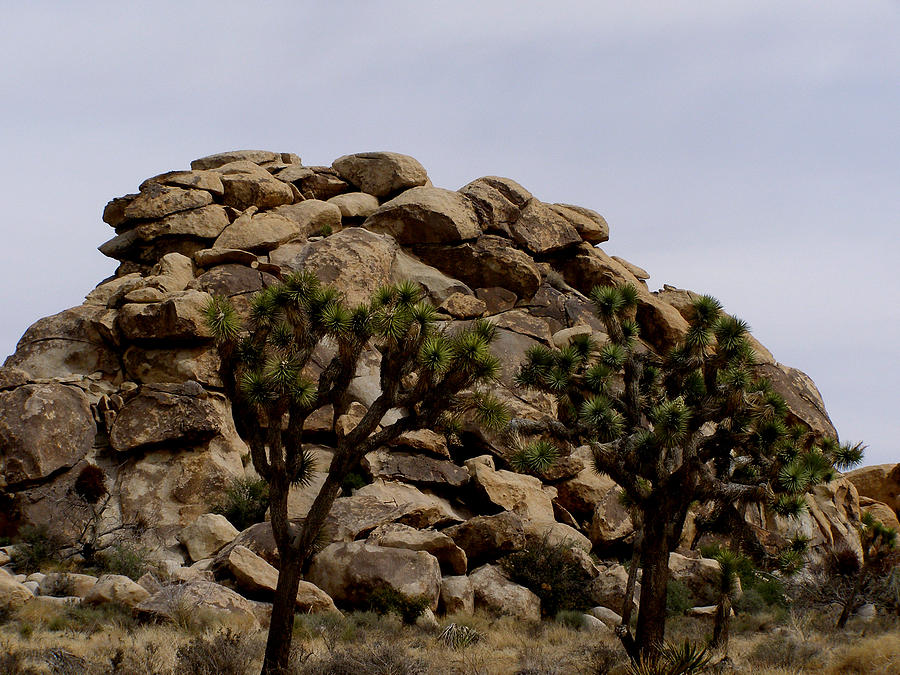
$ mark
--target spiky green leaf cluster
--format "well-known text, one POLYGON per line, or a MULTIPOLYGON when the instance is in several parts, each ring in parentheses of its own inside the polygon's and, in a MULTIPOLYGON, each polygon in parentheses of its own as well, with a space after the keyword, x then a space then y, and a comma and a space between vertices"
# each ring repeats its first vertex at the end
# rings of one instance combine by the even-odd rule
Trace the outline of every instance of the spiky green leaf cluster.
POLYGON ((540 438, 517 449, 510 458, 510 464, 514 470, 521 473, 540 474, 553 466, 560 456, 559 448, 550 441, 540 438))

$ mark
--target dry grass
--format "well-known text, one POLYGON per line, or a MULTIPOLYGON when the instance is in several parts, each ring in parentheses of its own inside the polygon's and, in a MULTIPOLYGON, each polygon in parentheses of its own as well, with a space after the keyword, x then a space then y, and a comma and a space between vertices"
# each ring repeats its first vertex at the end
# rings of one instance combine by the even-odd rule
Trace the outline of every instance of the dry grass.
MULTIPOLYGON (((551 620, 538 625, 484 615, 444 617, 442 627, 454 621, 478 631, 483 638, 457 650, 441 642, 438 631, 404 626, 396 617, 359 613, 337 618, 304 616, 295 625, 296 660, 293 675, 389 673, 399 675, 590 675, 626 673, 627 667, 623 651, 614 635, 582 632, 551 620)), ((0 627, 0 672, 18 675, 35 673, 141 675, 179 675, 186 672, 228 675, 259 671, 265 637, 264 633, 230 637, 224 629, 135 624, 127 615, 111 612, 105 624, 98 616, 31 603, 0 627)), ((851 623, 845 632, 835 632, 829 614, 781 615, 736 621, 729 651, 733 672, 757 675, 796 673, 900 673, 900 629, 896 617, 883 617, 871 623, 851 623)), ((681 617, 670 622, 669 639, 703 641, 711 632, 711 621, 681 617)))

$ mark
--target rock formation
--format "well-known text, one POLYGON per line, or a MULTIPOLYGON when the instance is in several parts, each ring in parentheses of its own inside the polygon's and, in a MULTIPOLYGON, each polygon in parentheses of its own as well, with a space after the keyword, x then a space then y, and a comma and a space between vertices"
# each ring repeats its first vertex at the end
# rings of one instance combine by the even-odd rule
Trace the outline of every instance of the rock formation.
MULTIPOLYGON (((420 283, 450 329, 482 316, 499 327, 495 350, 504 367, 496 391, 518 417, 537 419, 556 413, 554 400, 515 387, 513 375, 527 348, 537 344, 564 346, 573 334, 589 332, 602 342, 606 334, 586 295, 594 285, 627 282, 638 288, 641 337, 646 349, 662 353, 685 333, 691 292, 669 287, 651 293, 644 270, 597 247, 609 239, 609 225, 598 212, 579 206, 545 203, 510 178, 480 177, 456 191, 434 187, 420 163, 405 155, 377 151, 341 157, 330 166, 304 166, 295 154, 246 150, 196 159, 190 167, 146 179, 135 193, 111 200, 102 217, 116 232, 99 250, 120 262, 117 272, 88 293, 84 303, 31 325, 0 371, 0 494, 9 508, 2 535, 25 523, 43 523, 67 536, 66 498, 77 473, 90 462, 106 471, 114 497, 103 517, 113 522, 143 523, 146 539, 161 543, 161 555, 182 565, 218 554, 211 568, 258 594, 270 587, 277 553, 264 523, 238 535, 215 517, 204 516, 231 480, 253 472, 243 459, 248 450, 236 433, 202 310, 212 294, 228 296, 244 312, 252 294, 286 273, 306 268, 337 288, 351 304, 363 301, 380 285, 410 278, 420 283)), ((496 559, 542 536, 599 551, 628 540, 633 526, 618 500, 616 484, 591 472, 585 451, 566 447, 558 466, 539 478, 508 471, 508 451, 498 439, 471 426, 452 445, 434 432, 416 432, 366 459, 369 485, 337 499, 328 530, 331 539, 310 572, 338 602, 355 600, 333 570, 341 568, 356 587, 386 583, 427 595, 431 607, 505 606, 516 616, 534 618, 538 611, 531 593, 504 582, 496 559)), ((849 540, 861 506, 854 483, 839 481, 810 496, 811 513, 799 523, 784 523, 762 509, 747 515, 750 524, 783 534, 799 528, 825 549, 849 540)), ((793 419, 817 431, 835 434, 820 395, 809 377, 778 362, 756 342, 760 370, 786 399, 793 419)), ((377 397, 379 353, 367 351, 350 390, 361 412, 377 397)), ((312 416, 307 431, 320 442, 320 469, 329 463, 329 420, 312 416)), ((319 484, 315 482, 293 497, 291 517, 303 517, 319 484)), ((150 598, 137 605, 145 612, 166 613, 166 603, 150 598)), ((333 608, 313 591, 297 603, 333 608)), ((870 493, 898 508, 894 493, 870 493)), ((597 605, 606 600, 609 584, 598 584, 597 605)), ((593 577, 606 573, 588 560, 593 577)), ((200 579, 182 595, 210 582, 200 579)))

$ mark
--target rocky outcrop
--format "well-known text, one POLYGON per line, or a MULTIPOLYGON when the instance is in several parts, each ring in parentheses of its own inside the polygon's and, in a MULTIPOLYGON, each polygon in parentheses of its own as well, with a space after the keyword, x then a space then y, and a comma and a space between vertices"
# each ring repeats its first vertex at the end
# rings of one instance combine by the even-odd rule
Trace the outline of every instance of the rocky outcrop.
POLYGON ((150 593, 128 577, 121 575, 110 574, 101 576, 84 596, 83 600, 84 604, 91 605, 115 604, 134 607, 150 597, 150 593))
POLYGON ((135 611, 139 614, 150 618, 163 619, 170 621, 197 621, 212 620, 224 626, 246 630, 259 630, 260 626, 252 602, 226 587, 207 581, 190 581, 186 583, 165 586, 135 606, 135 611))
MULTIPOLYGON (((111 200, 102 214, 115 233, 99 250, 120 263, 114 275, 89 292, 83 304, 35 322, 0 369, 0 491, 13 508, 0 522, 62 524, 75 474, 89 463, 103 468, 111 494, 109 524, 142 523, 159 546, 172 577, 191 581, 140 601, 143 611, 164 615, 185 607, 224 612, 256 626, 252 607, 227 588, 203 580, 213 574, 249 595, 270 595, 279 561, 269 523, 259 523, 239 533, 208 511, 235 478, 254 475, 245 465, 247 449, 235 430, 204 312, 212 296, 227 296, 245 317, 252 294, 301 269, 314 273, 352 305, 365 303, 378 286, 412 278, 439 310, 441 328, 454 333, 482 317, 496 327, 494 350, 502 365, 493 392, 520 417, 536 420, 556 414, 556 399, 516 387, 515 374, 527 351, 539 345, 564 347, 576 334, 589 334, 601 345, 608 339, 587 295, 596 284, 631 283, 637 290, 641 348, 663 355, 686 332, 694 293, 668 286, 651 293, 646 269, 596 247, 611 236, 603 216, 582 206, 546 203, 510 178, 483 176, 454 191, 432 186, 422 165, 407 155, 379 152, 346 155, 329 166, 307 166, 293 153, 241 149, 209 156, 140 182, 137 192, 111 200)), ((564 456, 553 469, 533 476, 510 472, 508 440, 463 420, 458 435, 446 437, 431 430, 411 432, 368 455, 358 468, 358 489, 346 486, 329 516, 324 549, 311 564, 324 591, 351 607, 380 585, 427 596, 432 607, 466 612, 475 604, 528 619, 541 613, 534 595, 510 582, 490 563, 542 540, 573 545, 572 554, 593 578, 591 592, 597 604, 620 611, 624 567, 597 568, 587 552, 627 546, 634 528, 614 482, 590 469, 590 452, 561 445, 564 456)), ((805 532, 818 551, 853 544, 860 508, 900 508, 895 468, 856 471, 809 496, 809 514, 791 523, 760 507, 746 511, 747 522, 776 538, 805 532)), ((310 484, 291 488, 289 517, 304 518, 328 470, 335 435, 363 414, 381 392, 378 349, 366 348, 349 389, 351 408, 336 426, 328 409, 307 419, 306 440, 314 441, 318 462, 310 484)), ((817 389, 807 376, 780 363, 756 341, 757 369, 786 400, 793 420, 817 432, 835 434, 817 389)), ((333 608, 327 593, 309 590, 301 608, 333 608)), ((311 376, 327 366, 333 345, 316 350, 311 376)), ((121 579, 98 583, 97 598, 116 597, 121 579)), ((396 419, 407 411, 391 410, 385 419, 396 419)))
POLYGON ((865 497, 885 504, 892 509, 896 514, 900 514, 900 464, 883 464, 859 468, 845 474, 845 478, 855 486, 860 497, 865 497))

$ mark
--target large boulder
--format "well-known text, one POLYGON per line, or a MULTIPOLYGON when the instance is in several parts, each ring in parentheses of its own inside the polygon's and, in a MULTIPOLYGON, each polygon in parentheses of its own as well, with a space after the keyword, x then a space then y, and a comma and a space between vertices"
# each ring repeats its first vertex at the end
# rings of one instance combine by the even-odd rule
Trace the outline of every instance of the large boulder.
POLYGON ((210 294, 190 289, 170 295, 165 301, 146 304, 142 303, 130 303, 123 306, 118 313, 116 326, 126 339, 139 343, 155 342, 162 341, 180 343, 191 342, 207 342, 212 336, 206 322, 205 308, 210 299, 210 294))
POLYGON ((767 378, 775 391, 784 398, 788 408, 788 421, 801 423, 814 431, 836 439, 837 433, 828 415, 820 393, 811 378, 802 372, 779 363, 772 364, 764 363, 756 367, 757 376, 767 378))
POLYGON ((455 243, 476 238, 481 232, 476 214, 470 202, 458 193, 434 187, 416 187, 405 192, 384 204, 364 221, 364 227, 370 230, 391 235, 401 244, 410 245, 455 243))
POLYGON ((8 485, 45 478, 62 469, 72 467, 91 450, 96 434, 96 427, 87 398, 80 389, 58 384, 22 385, 9 391, 0 391, 0 483, 8 485))
POLYGON ((27 587, 16 580, 14 576, 0 568, 0 612, 7 613, 16 611, 34 598, 34 593, 27 587))
POLYGON ((191 169, 195 171, 214 169, 233 162, 240 161, 252 162, 257 164, 261 164, 269 162, 284 161, 284 156, 289 153, 278 153, 262 150, 235 150, 211 155, 191 161, 191 169))
POLYGON ((393 239, 359 228, 349 228, 307 245, 285 266, 291 269, 302 269, 315 273, 322 283, 331 285, 342 293, 346 302, 351 306, 368 302, 373 292, 380 286, 388 283, 397 247, 393 239))
POLYGON ((64 572, 53 572, 45 575, 39 582, 39 593, 42 595, 60 597, 74 597, 85 598, 88 593, 98 582, 98 578, 92 575, 64 572))
POLYGON ((265 169, 245 160, 226 164, 215 169, 221 176, 224 193, 223 201, 227 205, 242 211, 252 206, 262 210, 292 203, 294 199, 294 191, 290 185, 274 177, 265 169))
POLYGON ((214 240, 230 224, 225 208, 219 205, 208 205, 203 207, 171 214, 159 220, 141 223, 119 235, 122 239, 129 235, 126 241, 137 240, 143 242, 151 242, 159 238, 172 236, 189 237, 208 240, 214 240))
POLYGON ((88 605, 117 604, 133 607, 150 597, 150 593, 141 586, 126 576, 111 574, 101 576, 83 597, 83 602, 88 605))
POLYGON ((147 179, 141 183, 139 189, 143 189, 151 183, 157 183, 168 186, 206 190, 215 196, 222 196, 223 188, 220 176, 214 172, 205 170, 193 170, 189 171, 170 171, 147 179))
POLYGON ((414 280, 424 289, 430 302, 437 306, 456 293, 472 294, 472 290, 464 283, 445 274, 436 268, 425 264, 402 249, 397 252, 392 268, 390 281, 396 283, 406 280, 414 280))
POLYGON ((165 186, 158 183, 148 183, 125 207, 123 213, 124 221, 139 220, 150 220, 162 218, 170 214, 206 206, 213 202, 213 197, 208 191, 165 186))
POLYGON ((541 615, 541 608, 540 599, 532 591, 509 580, 502 572, 500 568, 494 565, 485 565, 473 571, 469 576, 474 590, 476 607, 497 614, 510 616, 523 621, 540 621, 541 615))
POLYGON ((110 446, 117 452, 126 452, 138 449, 145 449, 163 446, 199 444, 209 439, 221 429, 219 413, 207 398, 205 391, 195 381, 182 384, 166 384, 146 385, 118 411, 110 432, 110 446))
POLYGON ((378 527, 369 536, 366 542, 379 546, 391 548, 400 548, 425 551, 432 554, 439 562, 444 573, 463 575, 467 569, 467 558, 465 552, 455 544, 453 539, 444 533, 431 529, 420 530, 398 523, 389 523, 378 527))
POLYGON ((462 575, 460 576, 447 576, 442 579, 440 595, 440 610, 446 614, 474 614, 474 589, 468 576, 462 575))
POLYGON ((421 454, 396 451, 379 450, 365 455, 364 464, 373 477, 389 480, 394 480, 432 487, 460 488, 469 481, 469 474, 467 470, 450 461, 431 457, 421 454))
POLYGON ((255 613, 253 603, 232 590, 210 581, 197 580, 185 583, 166 586, 138 604, 135 609, 140 615, 172 621, 190 619, 201 621, 205 619, 212 620, 231 628, 252 631, 259 630, 260 625, 255 613))
MULTIPOLYGON (((338 205, 317 199, 308 199, 294 204, 276 207, 271 213, 287 218, 296 223, 303 236, 311 236, 329 230, 336 231, 340 229, 342 222, 342 211, 338 205)), ((370 195, 356 194, 373 199, 370 195)), ((375 200, 375 208, 377 208, 377 200, 375 200)), ((341 199, 341 197, 336 197, 332 199, 341 199)), ((350 198, 353 195, 345 195, 350 198)))
POLYGON ((595 211, 584 207, 567 204, 550 204, 549 207, 573 225, 583 240, 592 244, 602 243, 609 239, 609 227, 605 218, 595 211))
POLYGON ((535 198, 519 184, 509 179, 490 176, 474 180, 459 190, 474 202, 479 211, 484 229, 502 232, 523 248, 534 254, 543 254, 553 252, 581 242, 582 238, 568 219, 535 198))
POLYGON ((464 282, 472 288, 483 287, 501 287, 507 289, 523 299, 531 298, 540 286, 542 278, 537 264, 524 252, 516 248, 505 238, 493 235, 483 235, 473 242, 469 242, 456 246, 433 246, 416 248, 416 253, 428 264, 464 282))
POLYGON ((118 360, 113 346, 115 335, 112 325, 116 313, 103 307, 83 305, 40 319, 29 328, 18 342, 15 353, 6 359, 4 366, 16 367, 28 373, 31 378, 59 378, 71 376, 84 376, 99 372, 105 375, 115 375, 119 370, 118 360))
MULTIPOLYGON (((593 579, 587 590, 589 598, 598 605, 612 610, 616 612, 622 612, 628 576, 628 570, 620 564, 613 564, 605 569, 593 579)), ((636 583, 633 601, 633 609, 637 608, 640 596, 640 583, 636 583)))
POLYGON ((209 513, 201 516, 194 521, 180 532, 177 537, 186 549, 192 561, 197 561, 211 557, 224 546, 232 541, 238 536, 239 532, 223 515, 209 513))
POLYGON ((176 383, 193 380, 206 387, 221 388, 222 382, 219 374, 220 360, 216 350, 203 347, 177 347, 166 349, 147 349, 136 346, 129 346, 121 356, 127 378, 139 384, 153 384, 176 383))
POLYGON ((477 516, 457 525, 444 529, 443 533, 451 537, 456 544, 465 551, 470 563, 478 564, 488 560, 494 560, 506 554, 524 549, 526 545, 525 528, 521 517, 514 513, 506 511, 492 516, 477 516))
POLYGON ((863 467, 852 471, 845 474, 845 478, 855 486, 860 497, 866 497, 886 504, 900 515, 900 464, 882 464, 863 467))
POLYGON ((306 577, 337 601, 352 606, 363 606, 372 592, 380 588, 390 588, 410 597, 425 596, 432 611, 437 609, 441 585, 440 566, 437 559, 430 553, 397 548, 387 548, 360 541, 331 544, 316 555, 306 577))
MULTIPOLYGON (((271 597, 276 590, 279 574, 278 570, 246 547, 238 545, 231 550, 227 557, 228 568, 240 589, 255 596, 271 597)), ((338 612, 331 597, 315 585, 302 579, 299 584, 295 603, 298 610, 305 613, 338 612)))
POLYGON ((276 213, 269 212, 258 214, 253 214, 253 209, 250 209, 225 228, 214 242, 213 247, 218 248, 237 249, 260 253, 275 249, 282 243, 304 236, 304 233, 296 222, 276 213))
POLYGON ((379 197, 386 197, 406 189, 425 185, 428 179, 426 171, 422 165, 412 157, 394 152, 369 152, 342 156, 331 164, 340 177, 357 187, 363 192, 379 197))

